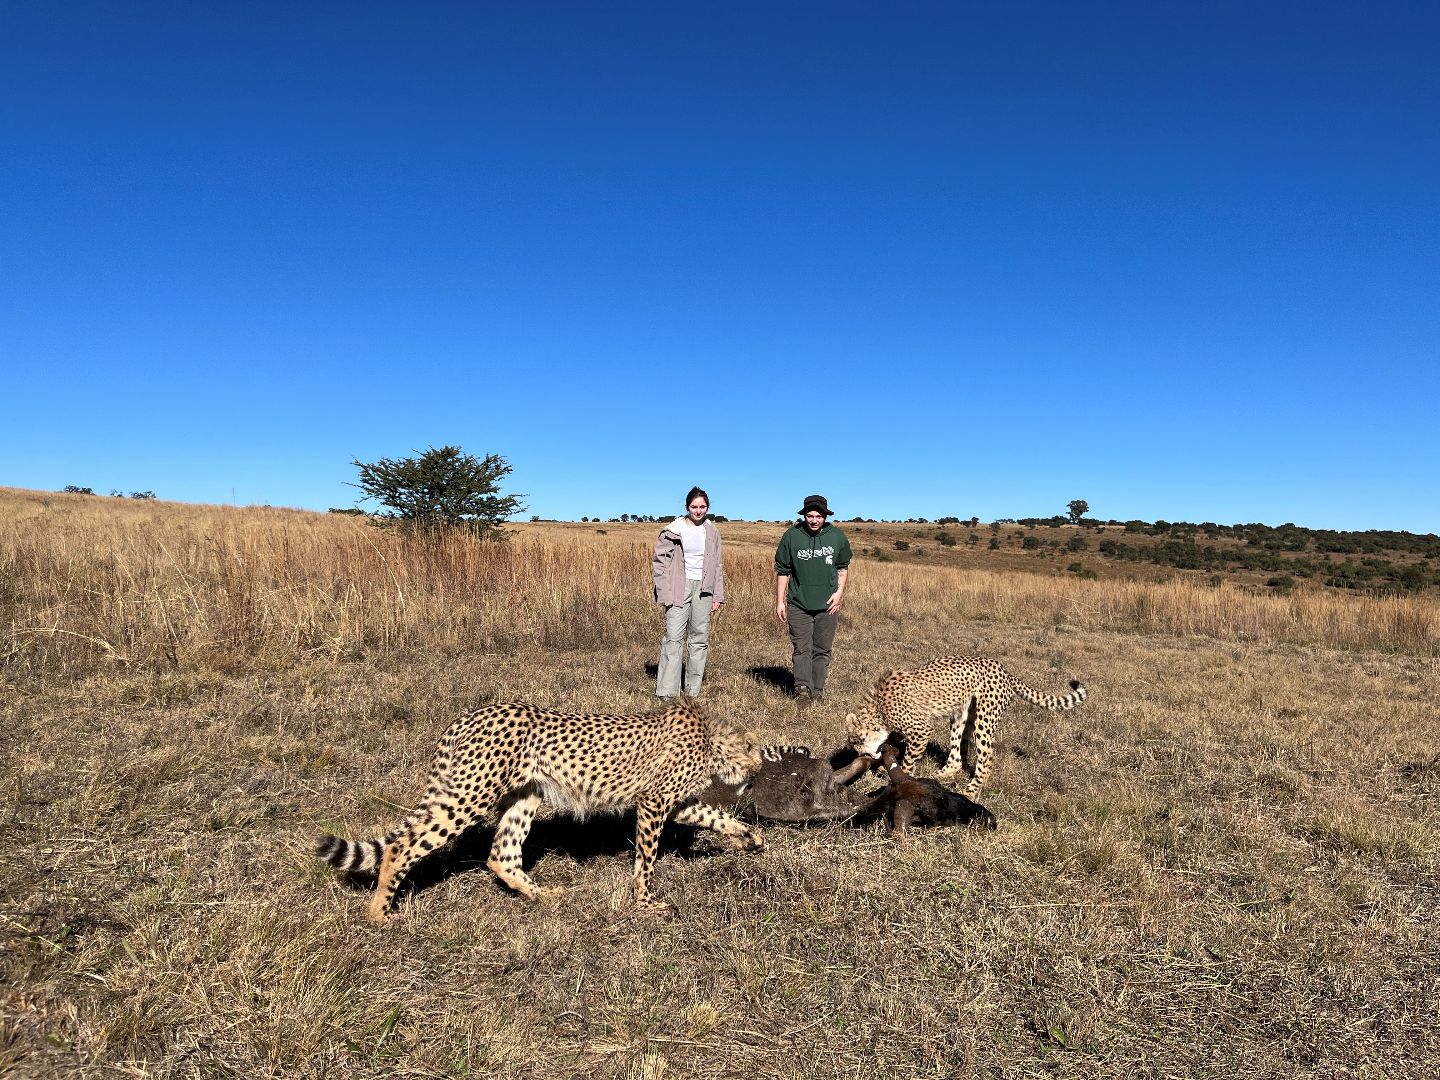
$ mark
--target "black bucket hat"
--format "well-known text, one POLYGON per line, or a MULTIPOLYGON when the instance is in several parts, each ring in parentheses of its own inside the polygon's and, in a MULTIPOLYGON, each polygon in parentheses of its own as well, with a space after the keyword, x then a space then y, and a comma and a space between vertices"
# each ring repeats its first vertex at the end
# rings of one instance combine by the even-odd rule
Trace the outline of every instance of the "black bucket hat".
POLYGON ((826 499, 820 495, 807 495, 804 500, 803 506, 798 513, 801 517, 812 510, 816 510, 826 517, 831 516, 833 512, 828 507, 826 499))

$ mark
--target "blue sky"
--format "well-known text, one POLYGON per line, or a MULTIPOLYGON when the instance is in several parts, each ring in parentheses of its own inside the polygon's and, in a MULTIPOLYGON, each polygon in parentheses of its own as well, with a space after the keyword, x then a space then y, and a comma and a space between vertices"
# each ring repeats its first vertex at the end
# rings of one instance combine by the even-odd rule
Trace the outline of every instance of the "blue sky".
POLYGON ((1440 531, 1440 307, 1440 8, 1433 4, 910 4, 75 4, 0 5, 0 485, 155 491, 164 499, 323 508, 355 502, 351 463, 449 444, 505 455, 530 513, 556 518, 674 511, 695 482, 728 517, 784 518, 817 491, 844 517, 1047 516, 1084 497, 1095 516, 1440 531))

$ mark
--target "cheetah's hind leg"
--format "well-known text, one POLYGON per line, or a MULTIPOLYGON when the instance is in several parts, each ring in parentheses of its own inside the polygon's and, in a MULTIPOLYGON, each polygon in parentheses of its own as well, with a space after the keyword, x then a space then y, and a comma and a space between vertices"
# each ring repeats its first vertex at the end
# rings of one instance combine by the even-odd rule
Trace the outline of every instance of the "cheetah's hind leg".
POLYGON ((487 865, 488 869, 504 884, 526 899, 534 901, 547 901, 559 896, 564 891, 557 887, 541 888, 523 870, 523 845, 542 800, 538 792, 532 789, 514 797, 499 818, 487 865))
POLYGON ((950 739, 946 762, 936 775, 942 777, 952 777, 964 771, 967 776, 973 776, 975 757, 975 729, 977 705, 973 697, 967 699, 956 712, 950 715, 950 739))
POLYGON ((393 842, 386 843, 378 871, 376 889, 367 912, 368 921, 378 925, 386 923, 392 914, 399 887, 416 863, 433 852, 444 847, 466 830, 478 818, 478 811, 441 792, 432 792, 422 807, 413 814, 395 834, 393 842))
POLYGON ((393 835, 393 842, 387 842, 378 872, 377 886, 366 916, 373 924, 384 924, 392 913, 399 886, 416 863, 433 852, 447 845, 488 812, 508 785, 504 777, 492 774, 484 777, 464 796, 452 791, 442 782, 432 780, 422 804, 393 835))

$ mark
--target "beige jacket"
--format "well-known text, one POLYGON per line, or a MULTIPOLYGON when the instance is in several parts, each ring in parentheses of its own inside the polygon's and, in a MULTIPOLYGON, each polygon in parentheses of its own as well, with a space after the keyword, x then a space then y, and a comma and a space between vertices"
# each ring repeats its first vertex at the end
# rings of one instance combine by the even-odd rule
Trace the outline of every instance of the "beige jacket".
MULTIPOLYGON (((678 517, 664 528, 657 539, 652 557, 652 572, 655 602, 668 606, 684 603, 686 594, 685 562, 681 539, 678 529, 684 519, 678 517)), ((701 584, 701 593, 710 594, 715 602, 724 602, 721 537, 715 525, 707 518, 703 525, 705 532, 704 561, 701 584)))

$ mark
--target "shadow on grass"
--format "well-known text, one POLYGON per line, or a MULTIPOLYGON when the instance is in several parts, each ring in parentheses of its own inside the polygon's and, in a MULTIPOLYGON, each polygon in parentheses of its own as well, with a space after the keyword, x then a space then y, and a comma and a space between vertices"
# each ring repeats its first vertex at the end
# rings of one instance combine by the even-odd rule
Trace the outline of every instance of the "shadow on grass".
MULTIPOLYGON (((562 855, 582 864, 600 858, 633 857, 636 822, 634 810, 621 814, 593 816, 582 822, 563 815, 535 820, 523 848, 523 864, 527 874, 547 855, 562 855)), ((486 863, 495 834, 493 821, 470 828, 452 844, 422 859, 401 884, 397 897, 424 892, 454 876, 479 872, 487 877, 497 889, 509 892, 488 870, 486 863)), ((666 825, 660 841, 659 858, 675 856, 686 860, 705 859, 723 855, 727 850, 720 836, 713 836, 714 842, 695 847, 696 836, 704 830, 671 823, 666 825)), ((343 876, 343 884, 360 893, 374 890, 374 875, 354 874, 343 876)))
POLYGON ((768 666, 751 666, 744 671, 747 676, 757 682, 777 688, 789 695, 794 693, 794 677, 790 668, 774 665, 768 666))

